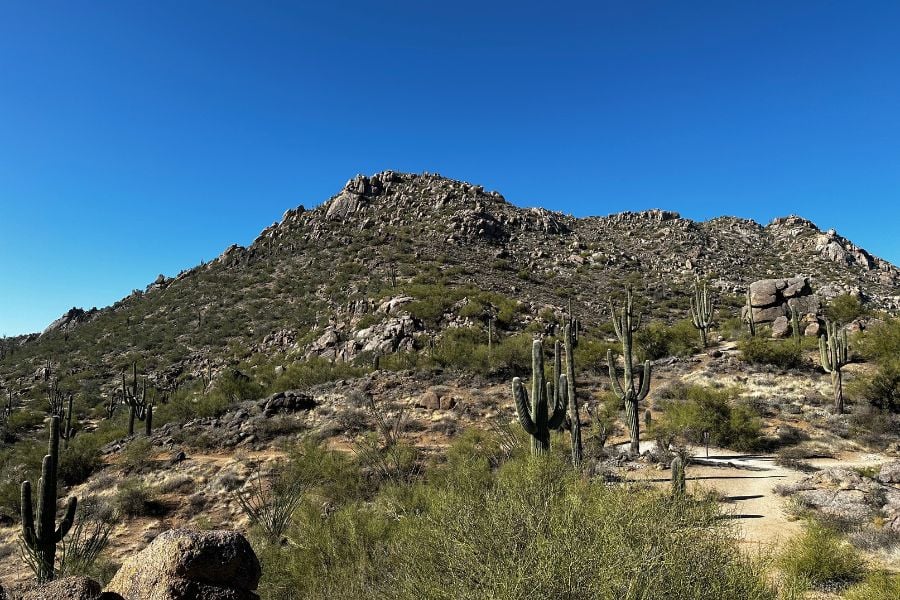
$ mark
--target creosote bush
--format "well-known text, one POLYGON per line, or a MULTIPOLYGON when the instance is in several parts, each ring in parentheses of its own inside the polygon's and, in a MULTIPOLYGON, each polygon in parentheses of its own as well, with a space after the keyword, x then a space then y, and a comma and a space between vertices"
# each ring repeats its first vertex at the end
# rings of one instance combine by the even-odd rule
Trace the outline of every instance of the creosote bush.
POLYGON ((253 539, 263 566, 262 596, 274 599, 303 597, 318 598, 477 599, 490 598, 659 599, 774 600, 776 596, 756 565, 738 549, 735 531, 722 524, 715 503, 704 500, 674 500, 663 491, 637 487, 610 487, 583 479, 568 468, 564 458, 554 452, 539 458, 523 457, 521 447, 508 455, 502 440, 480 433, 467 435, 447 453, 446 460, 429 468, 423 477, 410 484, 385 483, 366 499, 349 497, 340 502, 326 502, 311 496, 304 498, 285 534, 288 544, 270 544, 261 536, 253 539))
POLYGON ((802 363, 802 348, 791 340, 770 340, 760 335, 742 340, 739 345, 743 360, 752 364, 765 364, 787 369, 800 367, 802 363))
POLYGON ((639 359, 644 360, 655 360, 671 356, 684 357, 690 356, 700 349, 701 343, 699 332, 695 329, 690 320, 681 320, 670 326, 658 321, 652 322, 634 334, 639 350, 639 359))
POLYGON ((703 443, 703 433, 708 431, 711 445, 746 451, 755 449, 759 443, 762 425, 759 415, 748 405, 739 398, 740 390, 736 388, 717 388, 699 385, 676 384, 667 389, 659 404, 662 414, 652 425, 652 432, 656 438, 680 438, 695 445, 703 443))

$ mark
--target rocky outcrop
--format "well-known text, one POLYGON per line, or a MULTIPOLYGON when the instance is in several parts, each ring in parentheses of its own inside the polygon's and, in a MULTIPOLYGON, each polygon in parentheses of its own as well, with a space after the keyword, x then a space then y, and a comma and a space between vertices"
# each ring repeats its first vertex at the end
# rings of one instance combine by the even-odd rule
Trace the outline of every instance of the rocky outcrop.
POLYGON ((45 335, 54 331, 68 331, 80 324, 88 321, 99 312, 96 308, 86 311, 81 308, 73 307, 60 317, 54 321, 43 331, 41 335, 45 335))
POLYGON ((118 594, 125 600, 257 600, 255 592, 261 576, 260 564, 249 543, 241 534, 233 531, 207 531, 201 532, 179 529, 167 531, 159 535, 144 550, 128 559, 112 579, 106 591, 118 594))
POLYGON ((276 393, 266 398, 261 403, 264 417, 271 417, 281 413, 291 413, 303 410, 310 410, 316 407, 317 404, 314 398, 308 394, 295 390, 288 390, 288 391, 276 393))
POLYGON ((780 317, 790 318, 790 305, 794 305, 802 316, 812 315, 813 320, 820 309, 820 299, 813 292, 808 277, 794 277, 782 279, 767 279, 753 282, 750 286, 750 299, 754 320, 758 323, 773 323, 780 317))
POLYGON ((895 476, 900 476, 900 461, 884 466, 877 479, 864 476, 854 470, 843 468, 829 468, 813 474, 794 484, 777 488, 780 493, 794 498, 803 506, 818 512, 825 516, 858 525, 865 525, 872 522, 874 516, 880 517, 886 529, 900 534, 900 488, 883 482, 883 477, 893 480, 895 476))

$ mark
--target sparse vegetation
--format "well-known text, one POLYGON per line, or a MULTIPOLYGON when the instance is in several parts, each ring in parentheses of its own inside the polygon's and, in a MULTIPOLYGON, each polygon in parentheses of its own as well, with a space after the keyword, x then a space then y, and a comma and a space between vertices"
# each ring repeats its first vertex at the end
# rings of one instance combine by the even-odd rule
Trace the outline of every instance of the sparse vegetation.
POLYGON ((753 336, 741 341, 739 346, 742 358, 748 363, 770 365, 785 369, 798 368, 802 363, 802 348, 796 344, 780 340, 770 340, 760 336, 753 336))
POLYGON ((806 524, 802 533, 787 543, 780 554, 779 567, 789 575, 807 581, 811 586, 818 587, 828 584, 853 582, 861 579, 865 572, 865 562, 859 554, 849 543, 842 539, 839 533, 815 520, 810 520, 806 524))

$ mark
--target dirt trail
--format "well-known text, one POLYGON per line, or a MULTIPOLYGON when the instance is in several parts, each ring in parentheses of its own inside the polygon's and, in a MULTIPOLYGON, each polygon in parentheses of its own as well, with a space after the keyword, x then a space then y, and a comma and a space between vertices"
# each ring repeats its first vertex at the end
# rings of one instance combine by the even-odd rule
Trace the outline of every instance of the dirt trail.
MULTIPOLYGON (((701 448, 693 454, 698 461, 687 468, 688 491, 714 490, 721 495, 724 508, 739 528, 741 538, 745 543, 766 548, 776 547, 800 530, 801 523, 793 519, 785 510, 788 499, 774 492, 777 485, 793 483, 803 478, 804 473, 775 464, 773 455, 741 454, 725 449, 710 447, 708 460, 705 450, 701 448)), ((844 454, 836 459, 818 459, 807 461, 817 468, 869 466, 879 464, 887 459, 879 454, 844 454)), ((657 471, 635 476, 661 482, 668 481, 668 471, 657 471)))

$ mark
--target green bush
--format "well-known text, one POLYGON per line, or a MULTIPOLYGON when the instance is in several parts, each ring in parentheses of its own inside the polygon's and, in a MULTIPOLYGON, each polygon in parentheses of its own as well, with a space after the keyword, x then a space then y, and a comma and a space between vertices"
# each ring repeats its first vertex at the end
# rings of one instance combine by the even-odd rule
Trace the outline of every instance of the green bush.
POLYGON ((848 388, 851 394, 866 400, 874 408, 891 412, 900 412, 900 360, 881 363, 876 372, 868 377, 858 377, 852 381, 848 388))
POLYGON ((739 398, 740 389, 734 388, 716 388, 699 385, 681 385, 672 386, 660 401, 661 414, 652 425, 652 433, 657 437, 679 437, 690 443, 699 444, 703 442, 703 433, 708 431, 711 445, 742 451, 754 450, 759 444, 762 425, 759 415, 739 398))
POLYGON ((810 520, 806 524, 802 533, 788 542, 779 556, 779 566, 788 576, 806 579, 813 587, 838 582, 852 582, 860 579, 865 572, 865 563, 859 553, 834 530, 814 520, 810 520))
POLYGON ((115 498, 115 505, 119 515, 128 518, 160 514, 160 507, 153 490, 137 477, 126 480, 119 484, 115 498))
POLYGON ((831 321, 842 324, 847 324, 865 314, 865 310, 859 298, 856 296, 845 294, 836 297, 831 300, 825 310, 827 316, 831 321))
POLYGON ((900 574, 896 574, 880 572, 871 574, 861 583, 849 590, 844 597, 845 600, 897 600, 900 596, 900 574))
POLYGON ((699 332, 692 324, 690 320, 681 320, 670 326, 658 321, 651 322, 645 327, 636 332, 635 337, 641 360, 655 360, 671 356, 685 357, 690 356, 699 350, 700 344, 699 332))
POLYGON ((866 358, 883 364, 892 362, 900 358, 900 319, 892 318, 869 329, 856 339, 855 348, 866 358))
POLYGON ((318 499, 310 499, 297 510, 285 544, 270 544, 260 537, 253 540, 263 567, 260 595, 274 600, 302 597, 343 599, 369 597, 428 600, 545 598, 675 600, 774 600, 775 594, 755 565, 740 550, 733 529, 722 526, 715 503, 708 501, 675 502, 664 493, 638 488, 614 488, 579 477, 558 456, 516 458, 502 463, 505 452, 486 434, 472 434, 448 453, 447 459, 415 484, 385 486, 368 502, 353 501, 325 509, 318 499))
POLYGON ((267 392, 272 393, 294 389, 304 389, 312 386, 337 380, 358 377, 366 373, 367 369, 345 362, 333 362, 327 359, 319 357, 312 358, 289 365, 281 375, 273 383, 267 392))
POLYGON ((83 482, 103 465, 100 450, 102 444, 98 437, 90 434, 84 433, 71 440, 68 448, 60 452, 58 471, 59 478, 67 485, 76 485, 83 482))
POLYGON ((791 340, 776 340, 766 339, 760 336, 746 338, 740 342, 739 347, 743 360, 752 364, 764 364, 771 365, 786 369, 799 367, 802 363, 802 348, 791 340))

